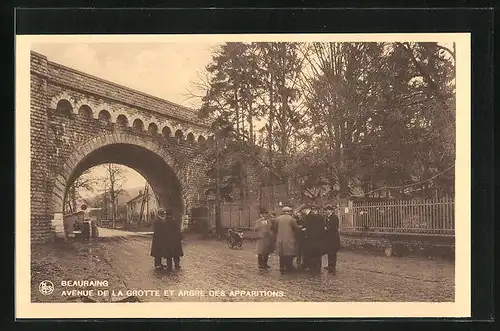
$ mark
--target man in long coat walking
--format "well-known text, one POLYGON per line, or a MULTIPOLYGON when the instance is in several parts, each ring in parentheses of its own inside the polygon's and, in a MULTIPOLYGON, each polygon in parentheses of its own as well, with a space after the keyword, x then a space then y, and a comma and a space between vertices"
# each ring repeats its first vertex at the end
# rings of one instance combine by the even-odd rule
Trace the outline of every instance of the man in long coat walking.
POLYGON ((160 208, 157 212, 157 216, 153 223, 153 237, 152 241, 151 254, 154 258, 154 264, 157 269, 165 267, 161 263, 161 258, 164 257, 167 261, 167 271, 172 271, 172 263, 176 269, 180 269, 180 259, 183 255, 182 242, 182 236, 179 222, 173 218, 171 211, 160 208))
POLYGON ((273 226, 272 221, 266 208, 261 208, 260 213, 259 219, 255 222, 254 229, 257 235, 257 239, 256 248, 258 260, 258 269, 265 269, 269 268, 268 261, 269 254, 273 251, 274 247, 274 241, 273 226))
POLYGON ((335 274, 336 272, 337 257, 337 253, 340 248, 339 223, 339 219, 336 213, 336 206, 329 205, 325 206, 326 213, 325 222, 326 236, 325 240, 328 260, 328 264, 326 268, 330 273, 335 274))
POLYGON ((280 265, 280 272, 289 271, 294 271, 293 260, 297 253, 297 245, 296 236, 298 229, 297 220, 291 216, 292 210, 290 207, 285 206, 283 209, 283 214, 279 216, 276 220, 276 252, 279 257, 280 265))

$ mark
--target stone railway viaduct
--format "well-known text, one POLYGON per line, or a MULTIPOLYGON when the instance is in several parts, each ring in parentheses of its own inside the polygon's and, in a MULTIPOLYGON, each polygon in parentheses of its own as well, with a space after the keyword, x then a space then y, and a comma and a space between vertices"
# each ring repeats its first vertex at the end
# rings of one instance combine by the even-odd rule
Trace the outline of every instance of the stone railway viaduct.
POLYGON ((31 198, 31 243, 42 243, 51 240, 55 233, 54 225, 62 219, 66 191, 77 177, 91 167, 105 163, 116 163, 128 166, 139 172, 149 183, 158 197, 160 205, 172 208, 178 216, 196 206, 208 183, 206 176, 206 163, 201 156, 201 151, 214 141, 208 123, 199 119, 193 110, 72 69, 50 61, 43 55, 31 51, 30 62, 30 106, 31 198))

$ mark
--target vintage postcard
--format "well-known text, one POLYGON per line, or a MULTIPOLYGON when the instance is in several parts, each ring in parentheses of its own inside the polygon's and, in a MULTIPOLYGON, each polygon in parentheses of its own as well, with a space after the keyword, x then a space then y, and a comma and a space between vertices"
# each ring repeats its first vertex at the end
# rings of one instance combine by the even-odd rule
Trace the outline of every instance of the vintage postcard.
POLYGON ((269 35, 72 35, 16 36, 16 318, 121 318, 334 317, 470 317, 470 34, 277 34, 269 35))

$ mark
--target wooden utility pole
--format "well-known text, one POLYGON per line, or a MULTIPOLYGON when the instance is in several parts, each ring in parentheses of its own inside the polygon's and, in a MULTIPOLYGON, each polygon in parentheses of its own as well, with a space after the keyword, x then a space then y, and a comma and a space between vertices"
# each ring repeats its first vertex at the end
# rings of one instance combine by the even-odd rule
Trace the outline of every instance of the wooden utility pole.
POLYGON ((115 198, 114 179, 114 175, 111 170, 112 168, 110 163, 108 163, 108 171, 110 178, 110 195, 111 207, 112 227, 114 230, 116 227, 116 219, 114 210, 115 204, 115 198))
POLYGON ((222 232, 221 220, 220 201, 220 169, 219 140, 220 138, 218 134, 216 134, 215 144, 216 148, 216 178, 215 211, 215 220, 216 234, 217 238, 221 238, 222 232))
POLYGON ((105 181, 104 188, 103 203, 104 211, 104 215, 106 220, 108 220, 108 215, 107 210, 108 212, 107 194, 107 185, 105 181))
POLYGON ((148 224, 150 220, 150 216, 149 201, 149 188, 146 184, 147 191, 146 196, 146 221, 148 224))
MULTIPOLYGON (((149 208, 148 207, 148 202, 147 198, 148 194, 148 186, 146 182, 145 186, 144 191, 142 198, 140 211, 139 215, 139 219, 138 224, 142 223, 143 213, 144 215, 145 209, 146 209, 146 213, 147 213, 149 208), (144 207, 146 206, 146 208, 144 207)), ((145 219, 146 221, 147 219, 147 215, 148 214, 146 214, 145 219)))

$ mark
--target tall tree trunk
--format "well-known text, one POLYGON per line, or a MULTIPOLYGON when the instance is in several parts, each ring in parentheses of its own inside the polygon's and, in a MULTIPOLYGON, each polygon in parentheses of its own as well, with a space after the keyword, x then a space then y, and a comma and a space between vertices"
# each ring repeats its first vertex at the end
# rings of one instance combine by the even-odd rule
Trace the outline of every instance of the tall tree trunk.
MULTIPOLYGON (((270 97, 269 119, 268 128, 268 143, 269 163, 272 169, 274 163, 273 160, 273 136, 274 114, 274 77, 273 68, 271 68, 271 72, 269 89, 270 97)), ((270 203, 273 208, 275 204, 274 177, 271 173, 271 190, 270 203)), ((272 60, 272 55, 271 58, 272 60)))
POLYGON ((237 88, 235 86, 234 91, 235 110, 236 122, 236 131, 239 135, 240 131, 240 119, 239 104, 237 88))
MULTIPOLYGON (((283 117, 281 121, 281 135, 280 139, 281 145, 281 159, 286 160, 289 155, 289 148, 290 142, 289 137, 289 133, 287 129, 287 117, 283 117)), ((283 114, 284 110, 289 108, 288 101, 282 94, 281 99, 281 105, 282 109, 281 113, 283 114)), ((284 88, 286 84, 285 70, 282 70, 280 78, 280 87, 284 88)), ((289 187, 288 176, 286 176, 285 181, 285 198, 288 202, 289 196, 289 187)), ((280 164, 280 172, 284 174, 283 169, 284 164, 280 164)), ((287 54, 283 54, 282 60, 284 63, 284 56, 287 54)))
POLYGON ((259 206, 262 207, 263 207, 262 195, 262 191, 263 187, 262 186, 262 182, 260 182, 259 189, 259 206))
POLYGON ((254 136, 253 117, 253 111, 251 101, 250 101, 248 118, 249 126, 249 140, 252 147, 255 143, 254 140, 254 136))
MULTIPOLYGON (((272 126, 270 125, 269 134, 269 163, 269 164, 272 170, 274 166, 273 144, 272 133, 272 126)), ((271 205, 275 205, 275 196, 274 179, 275 175, 271 172, 270 176, 270 186, 271 192, 270 201, 271 205)), ((270 116, 270 123, 271 125, 272 121, 272 116, 270 116)))
POLYGON ((245 189, 245 200, 248 200, 249 198, 249 193, 248 176, 248 168, 246 164, 247 163, 243 163, 244 169, 245 189))

